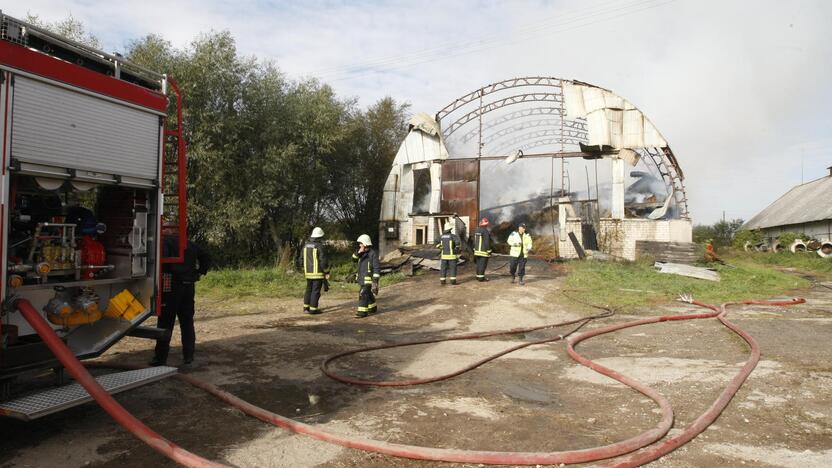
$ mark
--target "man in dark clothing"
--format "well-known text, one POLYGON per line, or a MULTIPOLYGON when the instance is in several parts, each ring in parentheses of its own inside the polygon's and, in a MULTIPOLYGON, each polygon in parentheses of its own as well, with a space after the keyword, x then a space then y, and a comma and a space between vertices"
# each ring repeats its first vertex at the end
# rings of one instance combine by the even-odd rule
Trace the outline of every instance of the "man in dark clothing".
MULTIPOLYGON (((161 312, 157 319, 157 327, 167 330, 166 336, 157 340, 154 357, 150 364, 154 366, 166 365, 172 333, 176 319, 178 316, 182 341, 183 363, 187 365, 193 363, 195 348, 194 309, 195 283, 210 269, 210 258, 207 253, 188 239, 184 255, 184 262, 180 264, 163 264, 162 307, 161 312)), ((179 250, 179 237, 176 233, 175 227, 166 224, 163 229, 163 251, 165 257, 177 257, 179 250)))
POLYGON ((358 261, 357 281, 360 286, 359 301, 356 317, 362 318, 370 314, 378 312, 375 296, 378 294, 380 277, 380 264, 378 254, 372 247, 372 243, 371 239, 368 235, 364 234, 358 237, 359 248, 357 253, 353 254, 353 260, 358 261))
POLYGON ((489 259, 492 253, 492 238, 490 233, 487 228, 489 225, 489 220, 483 217, 478 228, 475 232, 472 238, 473 248, 476 267, 476 279, 481 282, 488 281, 485 274, 489 259))
POLYGON ((439 242, 436 247, 440 249, 440 282, 442 285, 446 284, 446 280, 450 280, 450 283, 454 285, 457 284, 457 265, 459 257, 461 242, 460 237, 452 232, 453 226, 450 221, 444 224, 444 232, 439 242))
POLYGON ((328 261, 322 241, 324 234, 323 230, 319 227, 315 227, 313 230, 309 240, 305 245, 303 251, 303 263, 304 273, 307 283, 304 298, 304 303, 303 308, 305 313, 312 314, 320 314, 319 301, 324 284, 329 278, 330 271, 328 261))

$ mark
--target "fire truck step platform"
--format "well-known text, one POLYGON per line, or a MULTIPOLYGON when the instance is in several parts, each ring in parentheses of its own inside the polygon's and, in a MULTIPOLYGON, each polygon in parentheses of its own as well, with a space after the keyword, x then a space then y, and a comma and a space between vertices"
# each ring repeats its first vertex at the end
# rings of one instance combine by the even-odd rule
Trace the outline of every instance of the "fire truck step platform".
MULTIPOLYGON (((25 421, 29 421, 92 401, 93 399, 79 383, 73 383, 57 388, 51 389, 12 400, 0 403, 0 415, 25 421)), ((176 374, 177 368, 166 366, 148 368, 107 374, 95 377, 99 384, 111 394, 118 393, 151 383, 176 374)))

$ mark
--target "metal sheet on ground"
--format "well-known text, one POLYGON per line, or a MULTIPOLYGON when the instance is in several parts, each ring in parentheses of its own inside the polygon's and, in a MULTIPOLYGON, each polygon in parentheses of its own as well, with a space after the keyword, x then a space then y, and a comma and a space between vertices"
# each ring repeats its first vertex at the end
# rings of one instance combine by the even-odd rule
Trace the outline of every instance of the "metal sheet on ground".
POLYGON ((667 263, 655 262, 654 267, 659 269, 659 273, 665 273, 674 274, 706 280, 713 281, 721 281, 718 272, 705 268, 676 263, 667 263))

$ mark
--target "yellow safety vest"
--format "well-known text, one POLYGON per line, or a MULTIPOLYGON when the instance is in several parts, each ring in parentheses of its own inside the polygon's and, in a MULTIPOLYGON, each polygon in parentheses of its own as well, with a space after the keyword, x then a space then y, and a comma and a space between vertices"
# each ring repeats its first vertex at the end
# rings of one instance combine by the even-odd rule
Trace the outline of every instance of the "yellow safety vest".
POLYGON ((528 257, 533 245, 531 236, 527 233, 521 234, 515 231, 511 233, 508 239, 508 243, 510 246, 510 255, 513 257, 520 257, 522 249, 524 259, 528 257))

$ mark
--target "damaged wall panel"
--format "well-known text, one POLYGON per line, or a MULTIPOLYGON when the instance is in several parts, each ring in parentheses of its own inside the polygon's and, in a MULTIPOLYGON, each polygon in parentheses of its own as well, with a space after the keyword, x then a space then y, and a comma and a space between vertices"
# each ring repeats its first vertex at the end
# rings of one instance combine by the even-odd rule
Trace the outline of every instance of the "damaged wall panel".
MULTIPOLYGON (((476 220, 479 210, 478 195, 479 173, 479 160, 447 160, 441 166, 441 198, 440 211, 444 213, 456 213, 460 216, 468 216, 470 220, 476 220)), ((472 226, 469 226, 469 233, 472 226)))

